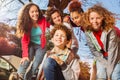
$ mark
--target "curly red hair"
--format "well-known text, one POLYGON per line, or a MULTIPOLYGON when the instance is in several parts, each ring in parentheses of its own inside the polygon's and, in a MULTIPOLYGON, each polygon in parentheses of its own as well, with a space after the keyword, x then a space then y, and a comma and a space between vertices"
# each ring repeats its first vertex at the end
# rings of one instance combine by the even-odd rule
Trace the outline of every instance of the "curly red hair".
POLYGON ((77 12, 82 13, 84 12, 81 5, 81 2, 77 1, 72 1, 69 6, 69 12, 79 11, 77 12))
POLYGON ((107 31, 108 31, 111 27, 112 29, 115 24, 115 18, 113 14, 114 13, 112 13, 105 8, 98 4, 96 5, 95 5, 90 8, 86 11, 82 17, 81 25, 85 27, 83 28, 86 28, 88 31, 88 29, 92 29, 89 19, 89 16, 91 12, 95 12, 98 13, 102 18, 103 16, 102 29, 103 29, 107 31))

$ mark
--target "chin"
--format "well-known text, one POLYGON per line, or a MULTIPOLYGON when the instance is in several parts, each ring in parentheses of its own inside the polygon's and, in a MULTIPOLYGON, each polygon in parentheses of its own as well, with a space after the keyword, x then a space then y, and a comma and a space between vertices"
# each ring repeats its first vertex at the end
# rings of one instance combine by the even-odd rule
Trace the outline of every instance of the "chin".
POLYGON ((95 31, 99 31, 101 29, 97 27, 96 27, 92 29, 95 31))

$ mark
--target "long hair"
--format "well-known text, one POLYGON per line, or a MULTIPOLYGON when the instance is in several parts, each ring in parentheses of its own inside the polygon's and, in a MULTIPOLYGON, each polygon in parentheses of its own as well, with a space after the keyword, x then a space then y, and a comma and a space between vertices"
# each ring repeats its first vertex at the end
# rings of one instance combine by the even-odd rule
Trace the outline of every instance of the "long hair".
POLYGON ((17 35, 19 36, 20 34, 20 36, 24 34, 24 33, 28 33, 28 32, 30 28, 33 24, 29 14, 29 11, 32 6, 36 6, 38 9, 39 13, 39 18, 38 19, 42 18, 43 15, 39 7, 38 7, 39 6, 31 2, 23 6, 20 10, 18 14, 17 28, 17 35))
POLYGON ((54 23, 51 16, 53 15, 51 14, 55 14, 53 13, 58 12, 60 14, 61 18, 61 20, 63 20, 62 17, 62 13, 60 12, 61 11, 53 7, 52 7, 50 8, 46 11, 46 19, 49 23, 50 22, 51 25, 54 25, 54 23))
POLYGON ((111 27, 112 29, 115 24, 115 19, 113 15, 113 13, 112 13, 105 8, 98 4, 96 5, 95 5, 87 10, 83 16, 82 21, 83 19, 83 23, 82 23, 84 28, 85 26, 87 30, 88 29, 92 29, 89 19, 89 16, 91 12, 95 12, 98 13, 102 18, 103 16, 102 26, 101 24, 102 28, 103 29, 107 31, 108 31, 111 27))

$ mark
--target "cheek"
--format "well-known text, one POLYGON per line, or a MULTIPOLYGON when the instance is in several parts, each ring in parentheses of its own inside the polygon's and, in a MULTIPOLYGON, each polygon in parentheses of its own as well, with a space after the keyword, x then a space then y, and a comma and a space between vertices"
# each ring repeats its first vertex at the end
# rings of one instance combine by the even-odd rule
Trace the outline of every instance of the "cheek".
POLYGON ((55 24, 56 24, 56 20, 54 19, 51 21, 55 24))
POLYGON ((29 13, 29 16, 32 17, 32 15, 33 14, 29 13))
POLYGON ((81 18, 78 18, 78 22, 80 23, 81 22, 81 18))

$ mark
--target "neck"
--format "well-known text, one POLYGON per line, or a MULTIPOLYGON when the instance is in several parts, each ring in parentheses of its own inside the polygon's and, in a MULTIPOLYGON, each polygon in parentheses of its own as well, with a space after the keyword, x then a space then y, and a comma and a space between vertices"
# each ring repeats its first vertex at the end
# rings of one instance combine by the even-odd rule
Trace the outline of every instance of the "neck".
POLYGON ((37 22, 33 22, 33 26, 36 27, 38 26, 38 23, 37 22))
POLYGON ((55 52, 59 52, 58 53, 64 50, 65 48, 66 47, 59 48, 61 47, 54 47, 55 52))

